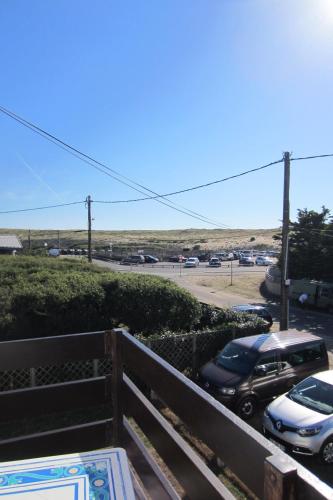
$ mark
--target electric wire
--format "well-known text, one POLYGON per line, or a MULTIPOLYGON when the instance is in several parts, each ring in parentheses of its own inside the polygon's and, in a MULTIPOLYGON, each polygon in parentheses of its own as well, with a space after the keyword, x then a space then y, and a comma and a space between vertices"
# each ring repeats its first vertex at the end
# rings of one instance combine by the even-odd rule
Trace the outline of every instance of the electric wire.
MULTIPOLYGON (((32 131, 38 134, 69 153, 88 164, 97 170, 107 175, 115 180, 144 195, 147 193, 145 193, 117 177, 121 177, 149 192, 151 192, 157 196, 151 198, 168 207, 192 217, 205 223, 208 223, 217 227, 229 227, 224 224, 217 224, 207 217, 203 215, 188 209, 179 205, 183 209, 179 209, 167 203, 157 199, 158 198, 165 198, 165 196, 161 196, 149 189, 124 176, 105 164, 82 152, 53 135, 2 106, 0 106, 0 111, 6 115, 32 131), (108 170, 108 172, 97 166, 98 165, 108 170), (110 172, 114 172, 117 176, 110 174, 110 172), (92 162, 97 164, 95 166, 92 162)), ((176 204, 169 200, 165 200, 173 204, 176 204)))
POLYGON ((84 201, 76 201, 78 202, 62 203, 64 204, 51 205, 38 207, 19 209, 3 211, 0 211, 0 214, 5 214, 22 212, 26 212, 31 211, 48 209, 53 208, 68 206, 82 204, 86 202, 84 201))
POLYGON ((333 154, 320 154, 322 155, 317 155, 302 157, 290 158, 290 161, 306 160, 310 159, 323 158, 329 157, 333 157, 333 154))
POLYGON ((252 169, 230 176, 203 184, 180 190, 168 193, 161 195, 157 195, 152 197, 124 200, 104 201, 106 200, 95 200, 95 203, 115 204, 120 203, 125 203, 142 201, 156 199, 160 197, 166 197, 184 193, 207 187, 216 184, 224 182, 261 170, 269 167, 276 164, 283 162, 283 158, 279 160, 275 161, 259 167, 252 169))

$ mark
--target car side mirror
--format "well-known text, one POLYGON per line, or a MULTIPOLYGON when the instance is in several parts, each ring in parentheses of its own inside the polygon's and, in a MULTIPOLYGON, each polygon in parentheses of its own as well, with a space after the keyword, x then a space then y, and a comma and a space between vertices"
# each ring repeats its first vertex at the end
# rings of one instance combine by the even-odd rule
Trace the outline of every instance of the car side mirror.
POLYGON ((257 376, 265 376, 267 373, 267 367, 264 365, 259 365, 254 368, 254 374, 257 376))

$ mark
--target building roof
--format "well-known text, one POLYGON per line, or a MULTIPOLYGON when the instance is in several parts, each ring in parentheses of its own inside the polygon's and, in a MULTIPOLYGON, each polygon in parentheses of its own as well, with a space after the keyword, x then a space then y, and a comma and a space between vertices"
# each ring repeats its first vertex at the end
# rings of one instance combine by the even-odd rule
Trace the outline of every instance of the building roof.
POLYGON ((264 334, 240 338, 234 341, 239 344, 252 350, 256 350, 258 352, 264 352, 276 349, 282 349, 291 345, 296 345, 305 342, 311 342, 320 340, 320 338, 306 331, 298 331, 294 329, 292 330, 278 332, 270 334, 264 334))
POLYGON ((10 235, 2 234, 4 235, 0 235, 0 249, 5 249, 18 250, 23 248, 22 244, 18 237, 15 235, 10 235))

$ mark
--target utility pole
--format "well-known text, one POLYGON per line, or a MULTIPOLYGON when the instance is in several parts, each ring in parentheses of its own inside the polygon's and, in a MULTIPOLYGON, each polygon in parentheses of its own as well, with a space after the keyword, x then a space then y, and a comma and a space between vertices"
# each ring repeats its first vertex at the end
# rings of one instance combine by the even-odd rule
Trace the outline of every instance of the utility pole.
POLYGON ((31 249, 31 231, 29 228, 28 233, 28 248, 30 252, 31 249))
POLYGON ((60 251, 60 232, 58 229, 58 248, 60 251))
POLYGON ((91 197, 89 194, 86 199, 86 203, 88 210, 88 262, 90 263, 92 262, 91 235, 91 220, 92 222, 91 215, 91 197))
POLYGON ((283 203, 283 214, 282 237, 281 269, 281 298, 280 321, 280 331, 288 330, 289 326, 289 291, 290 281, 288 278, 288 238, 290 218, 289 211, 289 197, 290 175, 290 152, 284 152, 284 180, 283 203))

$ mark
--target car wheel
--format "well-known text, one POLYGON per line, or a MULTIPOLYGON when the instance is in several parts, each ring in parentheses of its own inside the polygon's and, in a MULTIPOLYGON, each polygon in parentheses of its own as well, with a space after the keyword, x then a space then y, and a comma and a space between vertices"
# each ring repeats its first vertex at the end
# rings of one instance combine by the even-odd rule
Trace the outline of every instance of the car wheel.
POLYGON ((320 451, 320 459, 322 463, 328 465, 332 465, 333 463, 333 436, 330 436, 324 443, 320 451))
POLYGON ((243 398, 240 402, 237 407, 237 415, 241 417, 242 419, 247 420, 249 419, 255 414, 257 406, 257 402, 255 398, 251 396, 250 396, 243 398))

